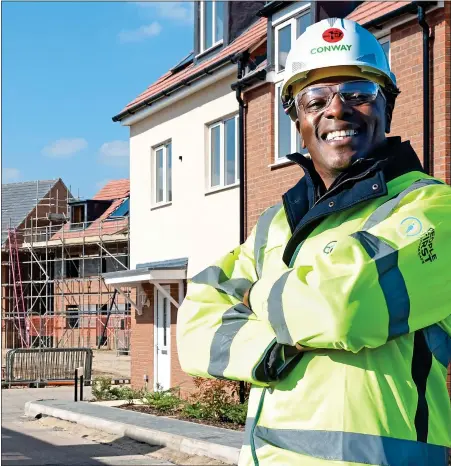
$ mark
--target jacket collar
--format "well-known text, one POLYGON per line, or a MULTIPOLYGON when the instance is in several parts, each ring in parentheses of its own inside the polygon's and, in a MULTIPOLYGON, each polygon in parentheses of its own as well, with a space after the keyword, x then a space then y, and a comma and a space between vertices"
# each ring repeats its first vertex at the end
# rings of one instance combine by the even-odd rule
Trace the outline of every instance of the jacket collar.
POLYGON ((309 211, 315 207, 315 211, 328 198, 330 203, 333 196, 334 209, 328 209, 330 213, 352 206, 359 202, 386 194, 388 182, 406 173, 413 171, 424 171, 421 164, 409 141, 401 142, 401 137, 389 137, 383 146, 379 147, 363 159, 359 159, 344 173, 337 178, 327 191, 322 181, 315 169, 312 160, 298 153, 290 154, 287 158, 296 163, 304 170, 305 176, 292 188, 283 195, 283 200, 289 223, 293 232, 309 212, 308 218, 314 213, 309 211), (379 189, 373 189, 377 185, 379 189))

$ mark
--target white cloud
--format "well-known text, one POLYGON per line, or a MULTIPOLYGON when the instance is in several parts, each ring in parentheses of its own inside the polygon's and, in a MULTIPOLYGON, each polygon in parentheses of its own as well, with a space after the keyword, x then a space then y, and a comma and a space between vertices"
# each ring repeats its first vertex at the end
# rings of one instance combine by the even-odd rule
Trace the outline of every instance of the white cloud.
POLYGON ((123 167, 128 165, 129 161, 129 141, 114 140, 109 142, 104 143, 100 148, 99 152, 100 156, 100 161, 107 165, 119 167, 123 167))
POLYGON ((155 21, 148 25, 142 26, 133 30, 122 30, 118 35, 119 40, 121 43, 138 42, 146 39, 150 37, 158 36, 163 28, 159 23, 155 21))
POLYGON ((148 8, 154 11, 158 16, 158 17, 191 24, 193 20, 194 10, 194 3, 189 1, 180 1, 176 2, 170 1, 164 1, 162 2, 137 2, 136 4, 140 7, 144 8, 148 8))
POLYGON ((114 140, 116 141, 106 142, 101 146, 100 151, 101 155, 108 157, 129 157, 129 141, 114 140))
POLYGON ((5 183, 18 181, 21 175, 20 171, 16 168, 3 168, 2 171, 2 181, 5 183))
POLYGON ((70 139, 60 139, 50 144, 42 149, 42 154, 46 156, 53 157, 68 157, 72 156, 86 148, 87 148, 88 144, 86 140, 82 138, 74 138, 70 139))

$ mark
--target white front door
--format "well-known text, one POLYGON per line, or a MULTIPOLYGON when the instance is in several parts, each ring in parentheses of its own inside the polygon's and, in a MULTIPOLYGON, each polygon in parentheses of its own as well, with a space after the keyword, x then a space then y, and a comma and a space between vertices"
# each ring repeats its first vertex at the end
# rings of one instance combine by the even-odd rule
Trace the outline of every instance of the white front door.
MULTIPOLYGON (((170 323, 171 318, 170 307, 170 300, 155 288, 156 295, 155 304, 155 341, 154 390, 166 390, 170 388, 170 323)), ((170 293, 169 286, 164 286, 164 289, 170 293)))

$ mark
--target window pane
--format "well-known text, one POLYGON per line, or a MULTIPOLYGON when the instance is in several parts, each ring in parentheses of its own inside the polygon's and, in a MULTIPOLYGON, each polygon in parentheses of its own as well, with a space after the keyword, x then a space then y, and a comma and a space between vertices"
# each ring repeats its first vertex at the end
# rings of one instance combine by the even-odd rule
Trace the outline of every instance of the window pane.
POLYGON ((203 2, 204 18, 203 17, 204 23, 204 50, 205 50, 211 47, 213 43, 213 3, 210 1, 203 2))
POLYGON ((223 39, 223 29, 224 7, 224 2, 220 1, 216 1, 215 4, 215 42, 217 42, 223 39))
POLYGON ((172 201, 172 145, 170 142, 166 147, 166 199, 168 202, 172 201))
POLYGON ((388 61, 390 64, 390 41, 387 41, 381 44, 384 51, 386 55, 388 61))
POLYGON ((163 149, 160 149, 156 151, 156 202, 161 202, 164 200, 163 197, 163 149))
MULTIPOLYGON (((280 97, 278 100, 278 158, 282 158, 291 153, 291 119, 285 114, 280 97)), ((280 86, 278 89, 278 94, 280 94, 280 86)))
POLYGON ((235 118, 224 121, 225 129, 225 169, 226 177, 225 184, 228 185, 235 183, 236 179, 236 122, 235 118))
POLYGON ((279 29, 278 34, 278 71, 281 71, 285 69, 285 65, 288 53, 291 47, 291 25, 288 25, 283 28, 279 29))
POLYGON ((301 34, 305 32, 306 28, 311 24, 311 17, 310 12, 307 13, 297 18, 297 25, 296 38, 298 38, 301 34))
POLYGON ((210 152, 211 174, 211 185, 212 187, 220 185, 220 126, 216 126, 210 129, 210 152))

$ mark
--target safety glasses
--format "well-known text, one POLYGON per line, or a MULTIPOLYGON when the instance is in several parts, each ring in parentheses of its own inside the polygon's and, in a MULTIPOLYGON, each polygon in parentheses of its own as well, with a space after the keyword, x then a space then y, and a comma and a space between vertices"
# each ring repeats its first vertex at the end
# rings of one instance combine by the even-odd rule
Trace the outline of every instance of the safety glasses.
POLYGON ((296 98, 297 106, 302 105, 305 113, 320 113, 327 109, 336 93, 344 103, 352 106, 356 106, 375 101, 380 90, 380 86, 375 82, 361 80, 363 81, 349 81, 334 85, 314 85, 303 90, 296 98))

